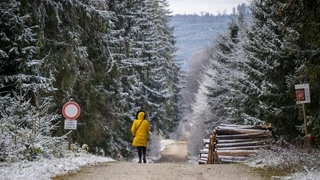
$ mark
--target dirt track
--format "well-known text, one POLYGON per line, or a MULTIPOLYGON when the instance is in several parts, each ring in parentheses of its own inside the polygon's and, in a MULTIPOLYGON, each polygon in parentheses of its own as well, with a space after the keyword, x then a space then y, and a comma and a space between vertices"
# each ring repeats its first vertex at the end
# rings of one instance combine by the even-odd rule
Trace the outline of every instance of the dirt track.
POLYGON ((162 158, 158 161, 154 163, 141 164, 129 162, 114 162, 104 163, 98 166, 84 168, 77 173, 55 179, 74 180, 85 180, 89 179, 102 180, 106 180, 110 179, 115 180, 207 180, 211 179, 228 180, 258 180, 263 179, 253 172, 247 167, 235 164, 222 164, 208 165, 186 164, 187 156, 186 144, 183 142, 177 142, 167 146, 165 150, 162 153, 162 158))

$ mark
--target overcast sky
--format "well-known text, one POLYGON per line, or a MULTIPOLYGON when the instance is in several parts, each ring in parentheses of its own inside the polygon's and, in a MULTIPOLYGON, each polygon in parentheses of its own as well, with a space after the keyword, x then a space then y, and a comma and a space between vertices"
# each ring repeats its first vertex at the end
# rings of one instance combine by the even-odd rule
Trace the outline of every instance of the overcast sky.
POLYGON ((173 11, 173 14, 199 14, 202 12, 207 12, 213 14, 223 13, 226 11, 227 14, 232 13, 233 8, 242 3, 246 3, 248 5, 249 0, 168 0, 168 1, 170 5, 170 10, 173 11))

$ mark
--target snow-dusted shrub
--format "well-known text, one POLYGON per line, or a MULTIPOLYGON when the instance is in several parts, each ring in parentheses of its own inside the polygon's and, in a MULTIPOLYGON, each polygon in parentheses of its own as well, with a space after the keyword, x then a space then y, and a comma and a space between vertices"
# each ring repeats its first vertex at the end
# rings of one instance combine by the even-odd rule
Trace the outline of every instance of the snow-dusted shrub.
POLYGON ((56 152, 60 150, 59 144, 64 141, 65 138, 51 137, 51 132, 55 127, 52 123, 58 116, 47 112, 50 106, 51 98, 44 98, 37 106, 31 105, 31 99, 26 99, 26 95, 14 93, 12 98, 7 97, 7 101, 1 104, 1 109, 0 111, 1 119, 0 123, 2 138, 0 138, 0 144, 1 148, 0 161, 8 161, 13 162, 19 160, 34 160, 38 155, 47 156, 51 155, 56 156, 60 154, 56 152))
POLYGON ((289 170, 293 172, 306 172, 311 171, 320 170, 320 164, 319 160, 320 156, 320 151, 306 146, 302 147, 295 146, 281 139, 281 140, 277 141, 274 145, 272 145, 270 149, 262 149, 257 155, 247 162, 250 166, 265 168, 268 167, 280 169, 284 169, 289 170))

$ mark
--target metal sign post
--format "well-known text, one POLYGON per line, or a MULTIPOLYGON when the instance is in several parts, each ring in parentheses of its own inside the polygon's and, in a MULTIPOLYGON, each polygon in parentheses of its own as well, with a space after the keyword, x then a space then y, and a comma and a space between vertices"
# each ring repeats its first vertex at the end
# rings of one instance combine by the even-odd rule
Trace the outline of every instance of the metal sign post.
POLYGON ((305 135, 309 134, 308 133, 307 128, 307 122, 306 118, 305 107, 303 103, 302 105, 303 111, 304 123, 305 135))
POLYGON ((304 122, 305 135, 308 135, 307 126, 307 122, 305 108, 304 104, 306 103, 310 103, 311 101, 310 95, 309 84, 299 84, 295 85, 296 103, 297 104, 301 104, 302 106, 304 122))
POLYGON ((71 150, 71 142, 72 144, 71 136, 72 130, 76 130, 77 126, 77 120, 76 120, 79 116, 81 111, 80 108, 79 104, 73 101, 68 101, 70 102, 65 103, 62 109, 62 113, 65 118, 64 129, 70 129, 71 131, 68 135, 68 150, 71 150))

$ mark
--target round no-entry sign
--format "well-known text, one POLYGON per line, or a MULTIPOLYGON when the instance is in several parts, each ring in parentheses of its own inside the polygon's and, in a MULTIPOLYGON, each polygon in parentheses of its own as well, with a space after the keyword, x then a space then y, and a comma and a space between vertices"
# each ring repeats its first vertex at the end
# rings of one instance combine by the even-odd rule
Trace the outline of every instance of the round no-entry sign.
POLYGON ((66 103, 65 103, 62 109, 62 113, 65 118, 70 120, 74 120, 79 117, 80 113, 80 108, 79 104, 75 103, 77 102, 70 101, 66 103))

